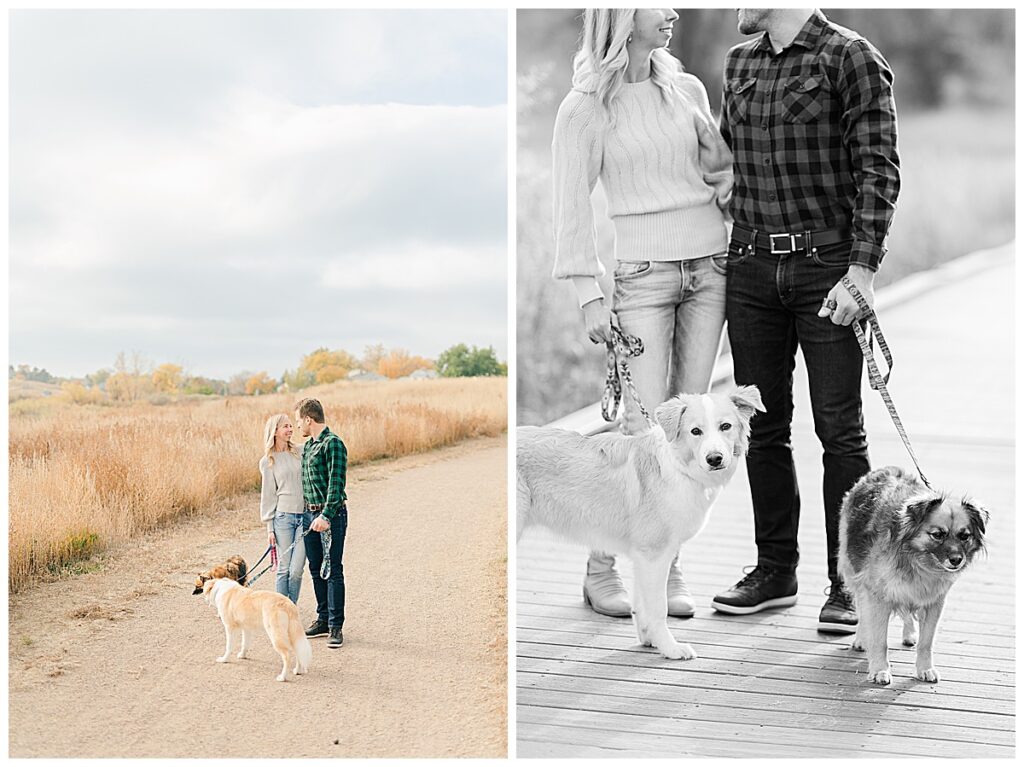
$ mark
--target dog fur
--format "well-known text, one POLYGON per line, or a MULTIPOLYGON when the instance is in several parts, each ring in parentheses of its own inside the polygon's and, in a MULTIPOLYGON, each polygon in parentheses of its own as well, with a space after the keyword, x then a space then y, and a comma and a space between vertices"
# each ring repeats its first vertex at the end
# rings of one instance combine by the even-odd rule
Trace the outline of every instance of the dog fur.
POLYGON ((266 632, 274 649, 282 659, 282 669, 276 680, 282 682, 287 680, 290 656, 295 655, 293 673, 298 676, 307 672, 311 661, 311 646, 300 623, 298 609, 288 598, 276 592, 246 589, 234 580, 226 578, 209 579, 203 586, 204 598, 207 603, 215 605, 225 629, 226 645, 224 654, 217 658, 217 662, 228 662, 235 633, 241 632, 241 645, 236 657, 244 659, 251 642, 252 634, 262 627, 266 632))
POLYGON ((656 426, 644 434, 632 436, 610 433, 585 437, 570 431, 525 426, 517 429, 517 540, 528 526, 543 525, 557 534, 594 549, 627 555, 633 561, 636 580, 633 615, 639 643, 656 648, 668 659, 691 659, 697 655, 689 645, 677 643, 668 630, 666 584, 669 568, 682 543, 698 534, 706 523, 712 505, 735 472, 738 460, 747 452, 750 417, 764 410, 757 387, 743 386, 728 394, 683 394, 660 405, 655 412, 656 426))
POLYGON ((234 555, 224 563, 216 566, 196 577, 193 595, 202 594, 204 585, 210 579, 229 578, 244 586, 248 571, 245 560, 239 555, 234 555))
POLYGON ((860 618, 852 649, 867 651, 869 681, 882 686, 891 682, 887 643, 888 622, 894 612, 904 619, 903 645, 917 647, 915 678, 929 682, 939 682, 939 675, 933 664, 933 643, 947 593, 963 571, 985 547, 985 530, 990 512, 968 498, 957 500, 928 489, 917 477, 897 467, 888 467, 865 474, 845 496, 840 512, 839 571, 854 596, 860 618), (920 622, 920 641, 914 619, 920 622))

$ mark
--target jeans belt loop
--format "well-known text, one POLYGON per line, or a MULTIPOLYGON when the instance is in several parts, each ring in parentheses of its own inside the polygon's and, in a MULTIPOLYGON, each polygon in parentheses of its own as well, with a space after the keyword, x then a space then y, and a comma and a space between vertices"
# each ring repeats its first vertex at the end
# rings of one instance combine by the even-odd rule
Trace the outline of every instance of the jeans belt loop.
POLYGON ((750 241, 748 247, 749 252, 748 256, 754 256, 756 252, 756 242, 757 230, 752 228, 750 235, 750 241))
POLYGON ((805 244, 805 257, 811 257, 816 254, 816 249, 813 244, 812 235, 810 230, 804 232, 805 244))

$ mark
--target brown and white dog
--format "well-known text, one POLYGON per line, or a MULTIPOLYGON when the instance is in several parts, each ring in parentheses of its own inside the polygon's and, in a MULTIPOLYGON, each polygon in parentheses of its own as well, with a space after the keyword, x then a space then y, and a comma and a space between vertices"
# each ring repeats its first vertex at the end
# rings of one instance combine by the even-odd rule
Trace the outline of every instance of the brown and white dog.
POLYGON ((698 534, 708 519, 712 505, 733 475, 749 444, 749 421, 756 411, 764 410, 757 387, 743 386, 728 394, 683 394, 660 405, 655 412, 656 426, 646 433, 633 436, 611 433, 586 437, 570 431, 549 428, 521 427, 517 431, 517 538, 531 525, 541 525, 564 537, 598 550, 627 555, 635 563, 634 617, 639 643, 657 648, 668 659, 691 659, 697 655, 689 645, 678 643, 668 630, 666 584, 669 568, 682 543, 698 534))
POLYGON ((211 579, 228 578, 244 585, 247 574, 247 566, 245 561, 239 554, 231 557, 224 563, 216 566, 196 577, 193 595, 202 594, 204 584, 211 579))
POLYGON ((894 612, 904 620, 903 645, 917 645, 916 678, 929 682, 940 681, 933 663, 933 643, 947 593, 963 571, 985 547, 985 532, 990 513, 971 499, 955 499, 929 489, 916 477, 895 466, 872 471, 860 479, 843 499, 839 524, 839 571, 854 597, 860 618, 852 649, 867 651, 869 681, 883 685, 892 682, 887 653, 888 621, 894 612), (920 642, 914 618, 920 621, 920 642))
POLYGON ((251 643, 252 634, 261 628, 265 630, 274 649, 282 659, 282 670, 276 681, 286 681, 291 657, 295 658, 293 673, 297 675, 306 673, 310 665, 312 653, 310 644, 300 623, 298 609, 288 598, 275 592, 244 588, 235 581, 227 578, 217 578, 206 582, 203 588, 204 598, 207 603, 215 606, 225 629, 226 645, 224 654, 217 658, 217 662, 228 662, 235 633, 241 633, 241 644, 236 657, 243 660, 251 643))

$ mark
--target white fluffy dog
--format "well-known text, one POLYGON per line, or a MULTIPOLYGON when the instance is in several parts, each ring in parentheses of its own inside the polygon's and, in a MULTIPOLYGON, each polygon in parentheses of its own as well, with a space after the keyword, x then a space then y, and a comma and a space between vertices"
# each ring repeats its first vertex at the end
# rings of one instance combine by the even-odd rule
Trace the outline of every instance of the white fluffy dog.
POLYGON ((661 404, 655 411, 656 426, 644 434, 632 436, 610 433, 586 437, 570 431, 526 426, 517 429, 517 539, 527 526, 540 525, 592 549, 624 554, 631 558, 635 568, 634 619, 640 644, 655 647, 668 659, 692 659, 697 655, 689 645, 677 643, 668 630, 666 584, 669 568, 682 543, 698 534, 705 525, 712 505, 735 472, 738 460, 745 454, 749 439, 749 421, 756 411, 764 411, 759 391, 754 386, 741 386, 729 394, 681 395, 661 404))

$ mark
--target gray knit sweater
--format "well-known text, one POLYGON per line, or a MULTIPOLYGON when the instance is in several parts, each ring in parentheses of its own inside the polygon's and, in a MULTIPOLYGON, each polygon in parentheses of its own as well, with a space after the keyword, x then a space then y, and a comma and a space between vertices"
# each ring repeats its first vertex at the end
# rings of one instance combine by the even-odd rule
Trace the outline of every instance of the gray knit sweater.
POLYGON ((615 227, 615 257, 621 260, 668 261, 689 259, 724 253, 727 247, 726 213, 732 190, 732 157, 714 122, 704 85, 693 75, 679 73, 678 87, 682 95, 667 102, 653 79, 623 84, 612 103, 616 122, 601 124, 596 96, 573 89, 558 109, 553 139, 554 222, 556 245, 554 277, 573 278, 581 304, 603 296, 595 278, 605 273, 597 252, 591 192, 600 179, 608 201, 608 213, 615 227))

